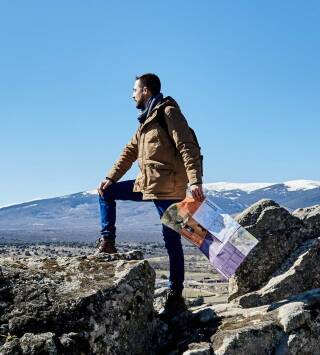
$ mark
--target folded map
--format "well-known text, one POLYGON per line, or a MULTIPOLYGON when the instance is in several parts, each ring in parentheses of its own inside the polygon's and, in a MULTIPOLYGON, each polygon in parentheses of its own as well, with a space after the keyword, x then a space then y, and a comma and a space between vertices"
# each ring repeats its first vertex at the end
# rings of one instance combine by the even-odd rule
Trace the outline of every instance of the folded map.
POLYGON ((226 213, 219 207, 207 196, 203 202, 199 202, 190 197, 185 198, 183 201, 173 204, 167 209, 162 217, 161 222, 176 231, 200 249, 207 257, 214 268, 224 277, 228 279, 233 275, 245 258, 258 242, 256 238, 234 220, 231 216, 226 213))

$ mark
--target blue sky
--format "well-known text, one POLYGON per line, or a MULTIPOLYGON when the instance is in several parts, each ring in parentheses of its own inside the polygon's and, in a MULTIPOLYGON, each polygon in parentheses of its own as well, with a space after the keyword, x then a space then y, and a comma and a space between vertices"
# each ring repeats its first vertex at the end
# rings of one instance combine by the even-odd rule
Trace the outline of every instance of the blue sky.
MULTIPOLYGON (((131 97, 135 74, 154 71, 162 79, 163 93, 175 97, 191 126, 196 130, 205 158, 205 182, 277 182, 298 179, 320 180, 319 147, 320 119, 320 3, 316 1, 215 1, 138 1, 134 2, 61 0, 22 1, 2 0, 0 4, 0 148, 1 152, 0 205, 18 202, 40 197, 56 196, 94 188, 113 164, 137 127, 137 111, 131 97)), ((137 171, 136 166, 123 178, 135 178, 137 171)))

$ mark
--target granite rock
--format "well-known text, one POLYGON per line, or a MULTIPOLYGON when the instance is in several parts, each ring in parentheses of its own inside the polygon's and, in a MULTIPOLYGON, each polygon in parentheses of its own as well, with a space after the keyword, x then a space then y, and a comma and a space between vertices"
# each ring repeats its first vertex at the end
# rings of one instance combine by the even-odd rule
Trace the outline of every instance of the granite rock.
POLYGON ((271 303, 303 292, 311 289, 320 287, 320 239, 313 239, 305 242, 296 250, 294 252, 290 258, 284 262, 283 266, 279 268, 278 272, 274 274, 266 284, 266 285, 259 289, 259 290, 247 293, 233 300, 233 302, 237 302, 243 307, 252 307, 271 303))
POLYGON ((211 344, 206 342, 202 342, 198 343, 190 343, 188 347, 189 349, 182 354, 184 355, 208 355, 213 354, 211 344))
POLYGON ((314 236, 312 237, 320 237, 320 205, 316 205, 312 206, 298 209, 292 212, 292 215, 298 218, 303 221, 304 224, 309 233, 310 233, 314 236))
POLYGON ((292 215, 285 209, 281 207, 273 201, 269 200, 261 200, 256 203, 244 211, 236 218, 238 222, 259 240, 257 246, 252 250, 233 276, 229 281, 229 300, 259 289, 264 286, 281 265, 301 243, 310 237, 305 231, 303 223, 300 219, 292 215))
POLYGON ((264 306, 248 308, 243 308, 233 303, 214 306, 214 310, 217 315, 221 319, 221 323, 214 333, 211 338, 214 354, 219 355, 246 355, 277 354, 282 355, 286 354, 291 355, 305 354, 314 355, 319 354, 320 324, 320 289, 313 289, 298 295, 292 296, 287 299, 264 306))
POLYGON ((0 280, 0 320, 2 336, 0 346, 0 354, 13 352, 12 347, 22 354, 84 354, 137 354, 146 353, 151 349, 153 330, 153 298, 155 273, 146 260, 141 260, 141 253, 131 252, 131 253, 85 257, 29 258, 22 259, 2 258, 0 262, 1 269, 0 280))

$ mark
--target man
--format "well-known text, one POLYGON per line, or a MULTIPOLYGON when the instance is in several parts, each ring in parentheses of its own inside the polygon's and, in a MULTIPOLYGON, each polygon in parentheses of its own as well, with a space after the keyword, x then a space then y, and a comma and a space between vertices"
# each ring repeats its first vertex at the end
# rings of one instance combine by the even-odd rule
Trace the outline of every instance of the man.
MULTIPOLYGON (((164 98, 160 91, 161 87, 160 79, 154 74, 149 73, 137 77, 134 85, 132 98, 136 101, 136 107, 142 111, 138 119, 140 124, 136 132, 105 179, 100 183, 98 188, 101 217, 101 235, 99 248, 97 252, 116 253, 115 241, 116 235, 116 200, 149 201, 153 202, 161 219, 165 210, 172 204, 185 198, 188 183, 192 194, 196 200, 203 200, 201 155, 199 147, 177 103, 170 97, 164 98), (137 159, 138 161, 140 172, 136 180, 118 182, 137 159)), ((183 302, 182 294, 184 278, 184 259, 180 235, 163 224, 162 231, 169 258, 170 274, 169 279, 170 283, 166 306, 168 312, 177 311, 183 302)))

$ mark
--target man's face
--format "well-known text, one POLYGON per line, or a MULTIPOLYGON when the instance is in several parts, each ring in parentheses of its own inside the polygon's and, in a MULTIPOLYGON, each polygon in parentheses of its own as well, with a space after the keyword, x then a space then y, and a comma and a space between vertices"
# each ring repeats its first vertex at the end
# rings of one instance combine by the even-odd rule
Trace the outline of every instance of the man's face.
POLYGON ((132 97, 136 103, 136 108, 139 109, 144 109, 145 105, 145 104, 148 100, 150 96, 148 89, 146 87, 142 87, 140 80, 136 80, 134 84, 133 92, 132 97))

